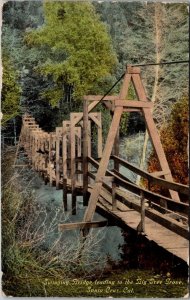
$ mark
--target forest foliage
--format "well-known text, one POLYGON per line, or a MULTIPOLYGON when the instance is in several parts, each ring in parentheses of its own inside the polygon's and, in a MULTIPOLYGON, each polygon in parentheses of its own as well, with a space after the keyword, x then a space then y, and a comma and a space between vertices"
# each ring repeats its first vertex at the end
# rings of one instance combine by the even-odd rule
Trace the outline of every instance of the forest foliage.
MULTIPOLYGON (((4 106, 3 110, 10 116, 18 113, 18 96, 21 108, 19 114, 27 110, 36 118, 38 123, 46 130, 51 131, 61 124, 62 120, 68 118, 70 111, 79 111, 82 106, 82 95, 86 93, 104 94, 121 75, 125 69, 127 64, 144 64, 153 62, 157 63, 169 61, 188 60, 188 13, 187 4, 183 3, 123 2, 96 1, 92 2, 55 2, 27 1, 22 2, 16 1, 9 1, 3 5, 3 25, 2 29, 3 55, 11 61, 10 67, 13 75, 12 81, 16 83, 14 97, 11 96, 10 107, 4 106)), ((179 99, 188 94, 188 65, 182 64, 150 67, 141 67, 141 73, 148 97, 155 104, 153 113, 157 128, 163 132, 162 126, 170 121, 172 107, 179 99)), ((143 118, 135 114, 123 116, 121 124, 121 132, 126 135, 146 130, 143 118)), ((5 57, 4 62, 4 87, 2 91, 2 99, 9 99, 12 91, 5 89, 7 68, 5 57)), ((119 91, 119 85, 111 92, 115 93, 119 91)), ((6 104, 6 100, 2 100, 2 106, 6 104)), ((171 148, 174 143, 171 138, 171 148)))
MULTIPOLYGON (((22 96, 23 104, 29 105, 31 110, 36 107, 33 112, 53 109, 48 105, 49 101, 55 105, 61 96, 66 107, 72 94, 78 97, 87 92, 104 93, 125 69, 126 64, 143 63, 177 60, 186 60, 188 56, 188 12, 186 3, 175 4, 128 2, 102 2, 84 3, 60 2, 44 3, 36 1, 26 2, 14 2, 10 1, 3 6, 3 48, 8 52, 20 74, 20 82, 23 91, 22 96), (29 42, 30 47, 27 46, 24 40, 29 42), (113 73, 115 64, 117 73, 113 73), (35 71, 39 69, 40 73, 35 71)), ((154 116, 158 127, 169 119, 171 107, 179 98, 187 92, 188 66, 178 65, 142 68, 142 74, 149 98, 155 102, 154 116)))
MULTIPOLYGON (((188 119, 189 115, 188 96, 184 96, 172 107, 171 117, 169 122, 163 126, 160 132, 160 136, 161 140, 166 156, 168 162, 171 170, 172 175, 175 181, 187 185, 189 181, 188 176, 188 143, 189 121, 188 119)), ((154 172, 159 170, 159 164, 156 155, 153 153, 149 160, 149 164, 148 169, 149 172, 154 172)))
MULTIPOLYGON (((117 71, 120 75, 125 64, 138 64, 157 63, 170 61, 187 60, 189 56, 188 45, 188 32, 189 28, 188 21, 188 13, 187 4, 183 3, 178 4, 172 3, 165 4, 160 2, 155 3, 151 2, 144 3, 138 2, 103 2, 100 4, 96 3, 97 11, 101 14, 101 18, 108 24, 109 31, 112 37, 114 48, 117 54, 119 63, 117 71)), ((188 65, 178 64, 164 66, 142 67, 141 70, 143 80, 149 99, 155 102, 154 109, 154 118, 158 128, 169 119, 172 105, 185 94, 188 92, 188 65)))
POLYGON ((3 78, 2 95, 1 100, 3 117, 2 121, 2 125, 6 124, 9 120, 15 117, 20 113, 19 106, 20 102, 21 88, 18 83, 18 75, 11 61, 10 57, 6 54, 4 54, 3 57, 3 78))
POLYGON ((111 38, 106 31, 106 27, 99 19, 92 4, 88 3, 76 3, 68 2, 69 3, 58 2, 52 3, 47 1, 44 5, 44 11, 45 23, 41 28, 28 33, 25 39, 28 45, 41 46, 46 46, 47 53, 45 63, 37 65, 37 68, 43 76, 52 76, 55 84, 55 88, 43 94, 49 99, 54 106, 63 98, 65 102, 69 102, 71 97, 77 98, 81 99, 83 95, 92 92, 94 87, 94 83, 110 75, 116 62, 116 56, 112 48, 111 38))

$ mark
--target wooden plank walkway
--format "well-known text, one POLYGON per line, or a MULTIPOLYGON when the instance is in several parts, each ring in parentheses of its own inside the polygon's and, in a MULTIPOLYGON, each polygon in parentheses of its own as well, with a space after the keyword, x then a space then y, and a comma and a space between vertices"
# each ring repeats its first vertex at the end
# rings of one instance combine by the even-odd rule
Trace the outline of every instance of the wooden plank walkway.
MULTIPOLYGON (((145 235, 147 239, 153 241, 166 250, 176 256, 180 258, 186 262, 188 262, 189 244, 188 240, 177 234, 168 229, 145 216, 145 235)), ((103 189, 100 196, 97 206, 98 211, 108 215, 113 219, 117 222, 118 220, 120 224, 123 223, 123 227, 128 227, 136 231, 138 226, 141 219, 140 213, 139 213, 133 209, 131 209, 122 203, 118 201, 116 210, 112 210, 112 201, 111 197, 105 189, 103 189)), ((129 194, 127 192, 126 197, 129 197, 129 194)), ((91 188, 89 188, 89 192, 91 192, 91 188)))

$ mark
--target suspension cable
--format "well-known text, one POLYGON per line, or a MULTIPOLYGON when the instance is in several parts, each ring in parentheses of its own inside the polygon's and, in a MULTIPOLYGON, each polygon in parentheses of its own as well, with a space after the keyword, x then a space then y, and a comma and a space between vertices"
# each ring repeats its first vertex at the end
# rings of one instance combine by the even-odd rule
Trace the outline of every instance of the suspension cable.
MULTIPOLYGON (((136 67, 143 67, 150 66, 163 65, 180 64, 186 64, 188 63, 189 65, 189 60, 180 60, 182 61, 177 61, 165 62, 155 63, 139 64, 131 64, 133 65, 127 64, 127 66, 136 67)), ((124 77, 125 73, 123 73, 120 77, 114 84, 103 96, 100 100, 100 102, 111 92, 116 85, 120 82, 123 77, 124 77)))
POLYGON ((103 96, 100 100, 100 102, 108 95, 119 82, 124 76, 125 74, 124 72, 120 77, 114 84, 103 96))
POLYGON ((164 65, 179 64, 184 64, 189 63, 189 60, 183 60, 185 61, 181 60, 183 61, 175 61, 167 62, 153 63, 141 64, 137 64, 131 65, 132 67, 139 66, 137 67, 146 66, 144 67, 149 66, 164 65))

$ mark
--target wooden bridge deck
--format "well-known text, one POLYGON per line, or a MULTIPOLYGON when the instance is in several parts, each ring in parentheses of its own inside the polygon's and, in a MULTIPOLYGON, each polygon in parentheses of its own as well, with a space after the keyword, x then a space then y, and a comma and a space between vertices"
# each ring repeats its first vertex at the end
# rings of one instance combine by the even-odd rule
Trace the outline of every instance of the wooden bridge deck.
MULTIPOLYGON (((118 188, 116 193, 128 202, 128 206, 121 202, 117 201, 117 206, 113 211, 112 200, 112 195, 104 188, 102 188, 98 202, 96 210, 101 214, 107 218, 112 220, 111 224, 117 225, 125 229, 130 228, 136 231, 139 224, 141 220, 141 216, 139 212, 132 208, 130 209, 131 203, 138 205, 140 212, 140 198, 131 193, 127 191, 122 190, 118 188)), ((153 241, 157 244, 162 247, 169 252, 178 257, 182 259, 183 261, 188 262, 189 246, 189 241, 183 237, 170 230, 158 223, 145 216, 144 225, 144 234, 148 240, 153 241)), ((183 224, 182 221, 179 222, 166 214, 165 218, 172 224, 182 225, 182 227, 188 229, 187 223, 183 224)), ((162 220, 164 217, 163 215, 151 207, 147 207, 145 213, 146 216, 146 211, 150 212, 154 215, 159 215, 162 220)), ((81 182, 76 182, 76 186, 77 190, 82 192, 83 188, 81 182)), ((67 187, 71 192, 71 180, 67 179, 67 187)), ((91 194, 93 185, 89 185, 88 190, 89 194, 91 194)), ((62 180, 60 180, 60 188, 62 188, 62 180)), ((53 177, 54 186, 56 181, 53 177)))
MULTIPOLYGON (((176 256, 180 258, 186 262, 188 261, 189 245, 188 240, 150 219, 147 217, 145 217, 145 235, 147 239, 153 241, 166 250, 176 256)), ((112 210, 112 200, 110 195, 104 190, 98 202, 97 206, 97 210, 106 217, 110 218, 115 220, 115 224, 117 224, 122 227, 126 229, 128 227, 136 231, 141 219, 141 217, 139 213, 133 209, 130 208, 122 203, 118 202, 116 210, 112 210)), ((129 193, 125 192, 127 200, 130 196, 129 193)), ((148 208, 149 211, 154 211, 152 208, 148 208)), ((91 192, 91 188, 89 188, 89 192, 91 192)))

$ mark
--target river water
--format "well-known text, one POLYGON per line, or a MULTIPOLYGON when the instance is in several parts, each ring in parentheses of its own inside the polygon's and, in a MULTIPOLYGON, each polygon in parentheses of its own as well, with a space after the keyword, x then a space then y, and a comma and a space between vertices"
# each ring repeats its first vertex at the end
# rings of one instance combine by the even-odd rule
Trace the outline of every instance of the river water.
MULTIPOLYGON (((42 212, 38 217, 34 216, 36 226, 41 228, 43 223, 46 224, 47 230, 43 241, 40 245, 41 248, 46 251, 52 248, 58 239, 59 241, 57 251, 66 244, 71 253, 76 254, 78 246, 80 242, 80 234, 79 230, 73 230, 61 232, 58 231, 58 224, 68 222, 78 222, 83 220, 86 207, 83 207, 83 201, 82 196, 77 196, 77 214, 72 216, 71 209, 71 195, 68 195, 68 212, 64 212, 63 207, 63 190, 56 190, 56 188, 45 185, 43 180, 38 175, 38 173, 31 170, 29 171, 24 171, 25 185, 30 181, 30 189, 32 190, 33 196, 37 203, 40 205, 42 212), (54 224, 50 227, 48 224, 54 224)), ((121 250, 124 243, 124 239, 121 228, 115 226, 92 229, 87 245, 89 258, 91 261, 95 261, 102 265, 106 263, 107 258, 117 262, 121 259, 122 250, 121 250)), ((128 158, 134 162, 136 156, 136 161, 139 154, 139 146, 135 151, 131 151, 131 141, 134 139, 122 139, 120 147, 120 155, 125 158, 128 158)), ((134 179, 134 175, 122 167, 120 171, 131 179, 134 179)), ((104 220, 104 218, 97 213, 95 213, 94 220, 104 220)), ((140 145, 138 138, 142 139, 142 134, 137 137, 137 144, 140 145)))
MULTIPOLYGON (((88 246, 89 247, 88 252, 95 253, 94 258, 98 259, 99 263, 105 264, 108 256, 111 260, 118 261, 120 258, 121 251, 120 249, 124 242, 121 229, 116 226, 106 227, 91 230, 90 239, 88 246)), ((42 184, 35 188, 34 193, 37 200, 41 205, 45 206, 51 210, 50 215, 54 210, 54 214, 57 210, 58 214, 57 225, 58 223, 73 222, 77 222, 82 221, 85 211, 86 207, 83 206, 83 201, 82 196, 77 196, 77 214, 72 216, 71 211, 71 195, 68 195, 68 212, 61 213, 63 205, 63 194, 62 190, 56 190, 55 187, 49 187, 48 185, 44 185, 42 181, 42 184)), ((75 245, 77 245, 79 241, 80 234, 79 230, 73 230, 65 231, 59 234, 56 229, 49 237, 49 239, 46 243, 45 247, 50 248, 57 236, 57 235, 61 235, 62 241, 70 247, 75 252, 75 245)), ((94 220, 105 220, 102 216, 95 212, 94 220)), ((38 182, 40 183, 40 178, 38 182)))

